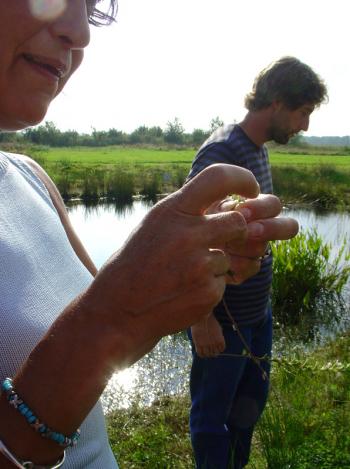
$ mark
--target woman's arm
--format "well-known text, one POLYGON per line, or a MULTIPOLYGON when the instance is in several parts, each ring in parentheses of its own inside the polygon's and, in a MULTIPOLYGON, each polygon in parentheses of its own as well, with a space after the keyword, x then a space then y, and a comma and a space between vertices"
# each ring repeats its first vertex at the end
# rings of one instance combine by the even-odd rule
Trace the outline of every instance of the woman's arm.
MULTIPOLYGON (((206 169, 180 190, 160 202, 153 207, 120 251, 114 254, 98 273, 95 279, 85 292, 68 305, 30 355, 22 368, 14 378, 14 387, 30 408, 50 427, 68 436, 77 429, 99 397, 113 372, 129 365, 141 357, 164 335, 187 328, 211 312, 222 296, 225 286, 225 275, 230 267, 229 258, 220 249, 210 250, 223 245, 240 245, 247 240, 248 227, 244 217, 235 211, 204 216, 206 208, 213 202, 231 193, 238 193, 246 197, 255 197, 259 189, 250 171, 226 165, 219 165, 206 169)), ((0 400, 0 437, 17 457, 44 464, 57 460, 63 450, 56 444, 39 436, 30 427, 22 416, 10 406, 2 393, 0 400)), ((267 228, 267 236, 279 237, 294 236, 295 225, 280 220, 275 227, 270 223, 267 228)), ((255 266, 246 268, 245 275, 252 275, 257 271, 255 266)), ((266 208, 266 204, 262 203, 262 208, 273 216, 279 214, 266 208)), ((1 467, 6 467, 2 456, 1 467)))

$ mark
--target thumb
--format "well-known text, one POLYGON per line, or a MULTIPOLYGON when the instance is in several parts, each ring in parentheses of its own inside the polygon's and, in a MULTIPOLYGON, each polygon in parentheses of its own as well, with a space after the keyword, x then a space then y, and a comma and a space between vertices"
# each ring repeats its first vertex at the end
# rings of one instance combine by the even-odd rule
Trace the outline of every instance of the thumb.
POLYGON ((235 194, 250 198, 254 198, 258 196, 259 192, 259 186, 253 174, 248 170, 237 166, 226 164, 215 164, 206 168, 178 191, 176 195, 177 204, 177 208, 183 212, 194 215, 204 214, 207 208, 214 202, 223 199, 228 195, 235 194))

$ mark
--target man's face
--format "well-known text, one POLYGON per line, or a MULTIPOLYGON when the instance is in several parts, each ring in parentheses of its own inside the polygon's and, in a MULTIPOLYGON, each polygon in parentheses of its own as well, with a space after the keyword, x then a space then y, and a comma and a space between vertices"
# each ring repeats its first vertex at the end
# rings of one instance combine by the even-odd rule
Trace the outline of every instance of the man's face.
POLYGON ((0 129, 16 130, 40 122, 43 118, 51 101, 62 89, 66 82, 82 61, 84 48, 89 42, 89 35, 88 12, 96 2, 81 0, 0 0, 0 129), (50 17, 50 7, 55 4, 58 12, 50 17))
POLYGON ((315 106, 310 104, 306 104, 294 110, 291 110, 281 103, 275 103, 274 110, 271 121, 270 132, 270 139, 280 144, 286 144, 290 139, 301 131, 307 131, 309 126, 309 120, 310 116, 313 111, 315 106))

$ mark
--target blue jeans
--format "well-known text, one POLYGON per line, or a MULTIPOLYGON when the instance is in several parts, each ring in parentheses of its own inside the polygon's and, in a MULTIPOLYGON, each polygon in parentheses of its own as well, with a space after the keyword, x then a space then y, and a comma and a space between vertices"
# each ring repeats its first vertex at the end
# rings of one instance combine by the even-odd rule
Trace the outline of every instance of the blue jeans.
MULTIPOLYGON (((269 384, 268 379, 263 379, 262 372, 257 365, 250 358, 239 358, 221 355, 213 358, 199 358, 193 348, 193 359, 190 380, 190 390, 192 403, 190 417, 191 438, 197 469, 242 469, 248 462, 251 443, 254 427, 264 408, 267 400, 269 384)), ((249 327, 240 327, 240 331, 253 354, 258 357, 271 356, 272 340, 272 315, 270 307, 266 318, 260 325, 249 327)), ((236 331, 231 327, 224 327, 223 331, 226 343, 224 354, 242 354, 244 346, 236 331)), ((262 360, 261 365, 269 377, 270 371, 270 362, 262 360)))

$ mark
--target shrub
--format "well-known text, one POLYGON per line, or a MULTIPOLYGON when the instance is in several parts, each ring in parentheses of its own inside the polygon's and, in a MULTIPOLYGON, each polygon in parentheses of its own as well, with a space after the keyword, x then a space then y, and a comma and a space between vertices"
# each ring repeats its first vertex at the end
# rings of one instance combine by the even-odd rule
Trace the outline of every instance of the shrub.
POLYGON ((122 170, 117 168, 112 172, 106 173, 105 182, 105 188, 106 196, 108 201, 116 201, 120 203, 128 203, 132 201, 132 197, 135 191, 134 179, 133 175, 122 170))
POLYGON ((84 203, 97 203, 99 199, 103 193, 103 174, 93 169, 87 169, 83 177, 82 188, 82 192, 81 197, 84 203))
POLYGON ((146 178, 143 182, 142 188, 140 192, 145 198, 147 200, 154 201, 154 203, 157 199, 158 194, 160 194, 161 190, 161 179, 159 174, 155 172, 155 173, 152 174, 150 178, 146 178))
POLYGON ((321 314, 334 314, 341 307, 343 300, 342 296, 343 288, 350 277, 350 254, 346 247, 345 239, 338 252, 333 257, 331 244, 323 242, 317 231, 313 229, 305 233, 301 233, 289 241, 277 241, 271 244, 274 257, 274 270, 272 286, 272 302, 275 319, 284 325, 297 325, 304 320, 311 320, 321 314))

